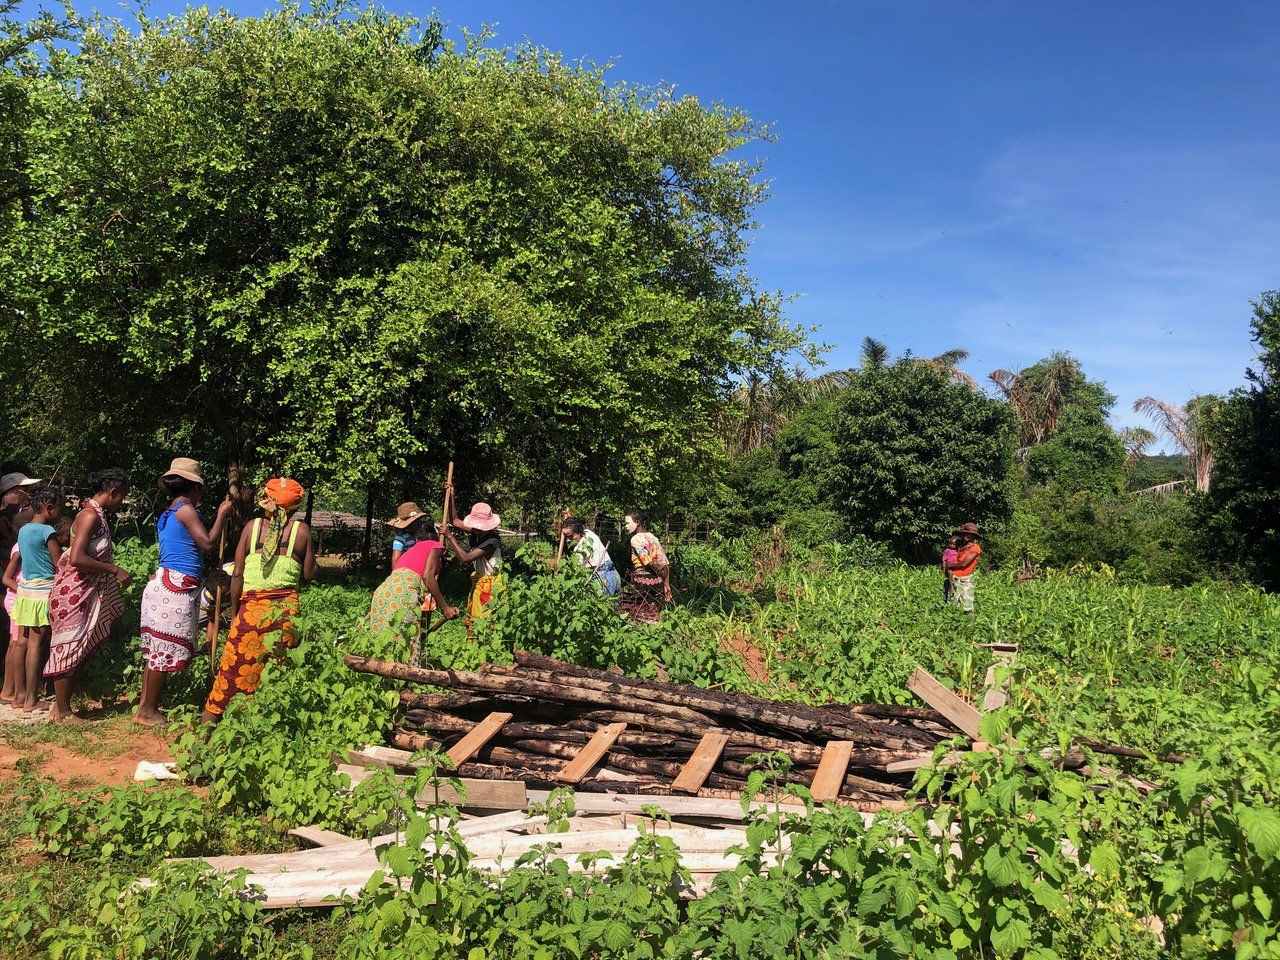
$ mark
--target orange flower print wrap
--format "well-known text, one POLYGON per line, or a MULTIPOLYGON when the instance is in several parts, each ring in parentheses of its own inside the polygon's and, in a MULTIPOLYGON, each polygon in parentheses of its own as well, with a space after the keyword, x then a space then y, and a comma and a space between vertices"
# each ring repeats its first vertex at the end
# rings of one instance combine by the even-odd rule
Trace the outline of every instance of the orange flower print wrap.
POLYGON ((212 714, 221 715, 233 697, 239 694, 253 694, 258 688, 261 672, 267 659, 277 655, 277 651, 295 646, 296 641, 292 619, 298 610, 298 592, 296 588, 245 591, 223 648, 219 671, 204 708, 212 714))

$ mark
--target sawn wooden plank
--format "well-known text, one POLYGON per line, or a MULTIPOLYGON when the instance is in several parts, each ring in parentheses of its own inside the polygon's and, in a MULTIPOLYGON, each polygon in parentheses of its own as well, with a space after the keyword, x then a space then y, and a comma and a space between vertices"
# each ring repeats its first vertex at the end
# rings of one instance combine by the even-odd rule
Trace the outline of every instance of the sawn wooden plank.
POLYGON ((727 744, 728 735, 720 733, 706 733, 702 737, 694 751, 671 785, 673 790, 685 793, 696 794, 706 780, 727 744))

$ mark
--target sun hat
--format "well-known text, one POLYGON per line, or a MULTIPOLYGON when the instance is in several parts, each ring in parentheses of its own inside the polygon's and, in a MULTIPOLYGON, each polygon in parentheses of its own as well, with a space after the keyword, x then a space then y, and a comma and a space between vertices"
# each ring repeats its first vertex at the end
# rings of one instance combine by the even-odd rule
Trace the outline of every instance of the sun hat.
POLYGON ((963 524, 953 532, 957 535, 966 535, 972 537, 978 538, 982 536, 979 527, 974 523, 968 522, 963 524))
POLYGON ((489 504, 482 502, 478 502, 472 508, 469 514, 463 519, 463 523, 466 528, 483 531, 491 531, 500 525, 500 516, 494 512, 489 504))
POLYGON ((396 517, 386 521, 387 525, 397 529, 405 529, 420 519, 429 516, 414 502, 406 502, 398 505, 396 517))
POLYGON ((203 486, 205 482, 201 474, 199 462, 193 458, 177 457, 172 460, 169 469, 159 478, 162 480, 170 476, 177 476, 203 486))
POLYGON ((14 472, 3 475, 0 479, 0 496, 12 489, 37 485, 41 482, 39 479, 29 477, 20 472, 14 472))

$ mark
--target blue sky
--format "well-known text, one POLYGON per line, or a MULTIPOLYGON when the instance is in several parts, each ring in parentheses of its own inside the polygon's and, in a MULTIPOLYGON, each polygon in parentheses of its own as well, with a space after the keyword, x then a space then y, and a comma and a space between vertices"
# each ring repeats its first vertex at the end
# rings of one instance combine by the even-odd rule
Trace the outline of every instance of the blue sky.
POLYGON ((1119 396, 1115 420, 1133 424, 1132 399, 1149 393, 1173 401, 1237 386, 1252 355, 1249 299, 1280 285, 1280 132, 1274 123, 1280 91, 1280 3, 1141 3, 853 0, 825 3, 443 3, 434 8, 452 25, 494 24, 502 42, 529 39, 573 57, 615 62, 614 77, 637 83, 671 82, 682 92, 738 106, 772 127, 778 140, 760 147, 773 197, 761 209, 750 264, 763 285, 798 295, 788 311, 794 320, 818 327, 832 366, 855 365, 863 335, 885 340, 893 351, 931 355, 959 345, 972 351, 965 368, 981 380, 992 368, 1025 366, 1056 349, 1069 351, 1119 396))
MULTIPOLYGON (((740 107, 773 128, 777 141, 756 147, 772 183, 772 198, 760 208, 750 263, 762 286, 795 295, 788 314, 830 345, 829 366, 854 366, 864 335, 923 356, 962 346, 973 354, 963 368, 982 381, 991 369, 1023 367, 1057 349, 1070 352, 1119 396, 1114 420, 1137 424, 1130 403, 1148 393, 1173 402, 1238 386, 1252 357, 1249 299, 1280 285, 1280 56, 1280 2, 1028 2, 1024 0, 850 0, 791 4, 729 3, 416 2, 388 0, 397 13, 440 16, 455 29, 491 24, 503 44, 529 39, 571 57, 615 64, 613 78, 641 84, 674 83, 680 92, 740 107)), ((263 0, 233 0, 231 9, 248 15, 265 9, 263 0)), ((183 5, 161 0, 150 7, 153 16, 183 5)))

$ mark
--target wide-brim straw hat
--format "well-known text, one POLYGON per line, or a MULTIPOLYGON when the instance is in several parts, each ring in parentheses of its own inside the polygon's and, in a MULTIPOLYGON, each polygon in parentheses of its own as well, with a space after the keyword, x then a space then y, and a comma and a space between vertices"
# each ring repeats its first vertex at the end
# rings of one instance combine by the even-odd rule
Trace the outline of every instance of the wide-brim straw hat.
POLYGON ((474 504, 469 514, 463 520, 463 524, 466 528, 481 531, 489 531, 499 527, 501 520, 500 516, 494 512, 489 504, 482 502, 474 504))
POLYGON ((982 535, 978 526, 975 523, 969 522, 963 524, 954 531, 954 535, 966 535, 975 538, 981 538, 982 535))
POLYGON ((408 527, 418 520, 429 516, 414 502, 407 502, 399 505, 396 517, 385 522, 388 526, 398 529, 403 529, 408 527))
POLYGON ((0 476, 0 496, 13 489, 38 485, 42 481, 37 478, 31 478, 20 472, 14 472, 0 476))
POLYGON ((173 476, 177 476, 203 486, 205 482, 201 473, 200 463, 193 458, 177 457, 172 460, 169 469, 161 475, 160 480, 173 476))

